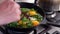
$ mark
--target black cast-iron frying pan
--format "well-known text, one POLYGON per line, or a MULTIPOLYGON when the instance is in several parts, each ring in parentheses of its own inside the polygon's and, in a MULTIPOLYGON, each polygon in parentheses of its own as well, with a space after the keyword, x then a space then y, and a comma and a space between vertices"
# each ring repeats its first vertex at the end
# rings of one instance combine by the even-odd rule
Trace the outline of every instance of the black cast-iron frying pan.
MULTIPOLYGON (((43 19, 41 23, 43 23, 46 17, 45 13, 44 13, 43 9, 42 9, 36 5, 31 3, 28 3, 20 2, 17 4, 19 4, 21 8, 33 8, 39 13, 43 16, 43 19)), ((33 30, 33 29, 37 27, 27 28, 15 28, 11 27, 13 28, 7 27, 6 26, 7 31, 8 29, 11 30, 22 31, 24 32, 33 30)))

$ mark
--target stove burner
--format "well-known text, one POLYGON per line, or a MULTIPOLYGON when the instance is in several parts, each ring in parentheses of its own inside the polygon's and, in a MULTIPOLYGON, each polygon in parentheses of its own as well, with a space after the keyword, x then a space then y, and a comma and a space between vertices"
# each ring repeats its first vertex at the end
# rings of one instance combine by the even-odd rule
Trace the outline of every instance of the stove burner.
POLYGON ((60 27, 60 12, 56 12, 57 14, 55 18, 49 19, 48 19, 47 23, 48 22, 47 24, 56 26, 60 27))

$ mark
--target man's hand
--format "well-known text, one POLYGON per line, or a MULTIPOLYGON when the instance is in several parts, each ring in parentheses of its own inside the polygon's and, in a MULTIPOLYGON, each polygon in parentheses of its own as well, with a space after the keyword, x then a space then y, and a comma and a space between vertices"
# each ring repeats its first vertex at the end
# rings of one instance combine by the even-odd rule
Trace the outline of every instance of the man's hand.
POLYGON ((18 4, 13 1, 7 0, 5 1, 4 2, 0 4, 0 25, 8 24, 8 23, 16 21, 20 19, 20 13, 21 15, 20 6, 18 4))

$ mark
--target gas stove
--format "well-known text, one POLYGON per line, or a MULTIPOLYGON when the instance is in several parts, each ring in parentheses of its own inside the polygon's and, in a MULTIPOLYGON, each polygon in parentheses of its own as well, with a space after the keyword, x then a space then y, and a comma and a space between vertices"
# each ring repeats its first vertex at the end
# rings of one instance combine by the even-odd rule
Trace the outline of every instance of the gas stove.
POLYGON ((0 34, 20 34, 20 33, 23 34, 60 34, 60 27, 59 29, 60 25, 60 12, 56 12, 57 15, 55 15, 57 16, 48 20, 46 18, 46 21, 43 21, 46 23, 41 23, 41 25, 40 25, 33 30, 29 32, 17 32, 9 30, 6 30, 2 25, 0 28, 0 34), (15 32, 16 33, 14 33, 14 32, 15 32))
POLYGON ((59 23, 60 23, 59 19, 60 21, 60 15, 59 17, 60 13, 60 12, 57 12, 57 14, 55 18, 51 19, 49 19, 53 21, 46 20, 46 23, 41 23, 41 25, 40 25, 33 30, 29 32, 17 32, 9 30, 6 30, 2 25, 0 28, 0 34, 21 34, 19 33, 28 34, 54 34, 59 33, 60 34, 60 27, 59 29, 60 25, 59 23), (54 23, 54 21, 55 21, 55 22, 54 23))

